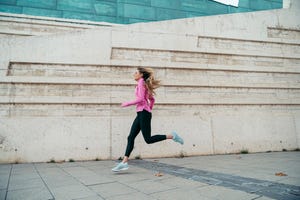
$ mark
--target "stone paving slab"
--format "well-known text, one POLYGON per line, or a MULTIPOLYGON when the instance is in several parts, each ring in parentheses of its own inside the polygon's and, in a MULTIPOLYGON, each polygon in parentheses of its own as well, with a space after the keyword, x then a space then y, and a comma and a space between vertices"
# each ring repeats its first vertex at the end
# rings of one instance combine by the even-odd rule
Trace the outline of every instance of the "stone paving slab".
POLYGON ((125 195, 135 193, 139 192, 138 191, 128 186, 121 183, 116 182, 112 182, 114 183, 100 184, 88 187, 90 188, 95 192, 105 199, 111 197, 125 195))
POLYGON ((168 158, 137 160, 130 160, 130 170, 114 174, 110 169, 118 162, 109 160, 105 161, 72 162, 60 163, 39 163, 17 164, 0 164, 0 200, 33 200, 37 199, 42 200, 130 200, 134 199, 145 200, 174 200, 179 199, 200 200, 255 200, 261 200, 282 199, 287 200, 300 199, 300 156, 300 152, 279 152, 275 153, 266 153, 239 155, 224 155, 177 158, 168 158), (275 176, 275 172, 283 172, 288 176, 275 176), (289 195, 281 196, 280 191, 289 195), (162 176, 155 176, 159 171, 162 176))
MULTIPOLYGON (((241 155, 225 155, 205 156, 197 157, 197 159, 193 159, 193 157, 189 157, 182 159, 159 159, 159 162, 169 164, 175 164, 175 165, 189 168, 206 170, 213 172, 218 172, 240 176, 245 177, 273 181, 277 181, 279 182, 291 178, 291 184, 296 185, 300 184, 300 175, 299 171, 300 161, 300 152, 281 152, 279 153, 264 153, 241 155), (283 172, 289 175, 285 177, 274 176, 275 172, 283 172)), ((288 181, 283 183, 289 183, 288 181)))
POLYGON ((8 191, 4 190, 0 190, 0 199, 2 199, 0 200, 5 199, 6 193, 8 191))
POLYGON ((7 196, 6 200, 32 200, 49 199, 53 199, 52 196, 49 191, 46 187, 37 187, 39 188, 34 188, 15 190, 10 190, 7 192, 7 196))
MULTIPOLYGON (((135 165, 137 165, 150 170, 153 169, 176 176, 191 180, 207 183, 209 185, 220 186, 238 191, 242 191, 251 194, 255 194, 259 196, 267 196, 276 199, 282 200, 289 199, 293 199, 297 200, 300 195, 300 187, 274 182, 259 179, 249 178, 216 172, 213 172, 183 167, 178 166, 169 164, 153 162, 149 161, 139 160, 137 161, 133 161, 135 165)), ((217 198, 216 196, 212 198, 217 198)))

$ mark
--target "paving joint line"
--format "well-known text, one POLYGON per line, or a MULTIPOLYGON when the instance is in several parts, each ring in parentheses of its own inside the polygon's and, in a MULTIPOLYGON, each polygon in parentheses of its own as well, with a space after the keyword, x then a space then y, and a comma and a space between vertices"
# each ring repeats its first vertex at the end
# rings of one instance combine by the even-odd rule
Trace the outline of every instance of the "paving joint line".
POLYGON ((150 195, 146 193, 142 191, 141 191, 138 189, 126 184, 122 182, 117 181, 117 183, 121 184, 134 190, 137 192, 139 192, 146 195, 150 195))
POLYGON ((36 167, 36 164, 33 164, 35 170, 43 182, 45 186, 51 195, 52 196, 52 200, 56 200, 55 199, 54 195, 44 180, 36 167))
POLYGON ((103 185, 117 182, 119 181, 112 181, 110 182, 98 183, 87 185, 84 186, 90 187, 99 185, 103 185))
POLYGON ((6 200, 7 198, 8 190, 10 182, 11 175, 13 166, 13 164, 11 164, 9 176, 7 184, 5 198, 4 199, 6 200))
MULTIPOLYGON (((58 168, 71 177, 76 181, 80 183, 81 184, 89 190, 94 193, 95 193, 95 195, 100 197, 101 198, 105 199, 105 198, 96 192, 92 190, 89 186, 86 185, 81 181, 68 172, 62 167, 57 166, 58 168)), ((72 166, 75 167, 82 167, 80 166, 72 166)), ((90 169, 87 170, 91 171, 90 169)))

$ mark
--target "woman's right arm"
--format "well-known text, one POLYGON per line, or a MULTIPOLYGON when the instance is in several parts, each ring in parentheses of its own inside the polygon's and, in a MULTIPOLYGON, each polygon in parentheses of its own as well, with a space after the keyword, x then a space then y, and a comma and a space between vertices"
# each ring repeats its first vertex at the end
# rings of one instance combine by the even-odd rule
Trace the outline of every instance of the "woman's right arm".
POLYGON ((145 94, 145 88, 144 83, 141 79, 140 81, 139 79, 137 87, 136 99, 132 101, 122 103, 121 106, 124 107, 125 107, 137 104, 143 101, 145 94))
POLYGON ((152 97, 149 97, 150 104, 149 105, 151 110, 152 110, 155 102, 155 100, 154 96, 150 96, 152 97))

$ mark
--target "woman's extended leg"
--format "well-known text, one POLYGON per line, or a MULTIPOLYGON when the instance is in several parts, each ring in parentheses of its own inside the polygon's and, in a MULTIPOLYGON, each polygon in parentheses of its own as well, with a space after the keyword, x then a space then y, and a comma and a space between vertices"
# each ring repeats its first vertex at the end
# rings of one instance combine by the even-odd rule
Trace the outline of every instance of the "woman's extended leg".
POLYGON ((151 136, 151 121, 152 115, 151 113, 144 110, 143 111, 138 113, 139 118, 140 122, 140 126, 144 139, 147 144, 150 144, 165 140, 167 139, 167 136, 165 135, 157 135, 151 136))

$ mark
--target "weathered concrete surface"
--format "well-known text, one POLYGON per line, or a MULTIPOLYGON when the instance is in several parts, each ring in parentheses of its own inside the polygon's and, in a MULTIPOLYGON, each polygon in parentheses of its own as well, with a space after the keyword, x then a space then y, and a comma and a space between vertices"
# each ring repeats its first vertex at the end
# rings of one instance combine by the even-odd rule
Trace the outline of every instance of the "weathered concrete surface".
POLYGON ((115 158, 123 156, 130 127, 135 115, 134 107, 121 109, 119 104, 133 98, 135 83, 132 79, 132 74, 137 66, 152 66, 162 81, 162 87, 157 90, 157 103, 153 111, 152 132, 163 134, 175 130, 185 139, 185 145, 180 147, 169 141, 146 146, 142 137, 138 137, 132 156, 153 157, 233 153, 245 150, 256 152, 292 150, 300 147, 300 67, 300 42, 299 5, 292 0, 289 8, 277 10, 176 20, 153 23, 144 23, 120 27, 108 26, 90 30, 79 30, 40 36, 4 38, 0 39, 0 162, 33 162, 70 159, 83 160, 115 158))
POLYGON ((112 173, 111 169, 116 163, 112 161, 100 161, 53 163, 15 164, 0 164, 0 199, 64 199, 90 199, 94 200, 109 199, 137 199, 144 200, 157 199, 161 200, 176 199, 180 200, 186 198, 193 200, 203 199, 208 200, 225 200, 240 199, 249 200, 256 199, 260 200, 281 199, 299 199, 300 186, 299 167, 300 162, 299 152, 282 152, 278 153, 266 153, 242 155, 227 155, 205 156, 178 158, 166 158, 157 160, 133 160, 129 162, 129 171, 118 173, 112 173), (276 176, 275 174, 280 172, 287 176, 276 176))

